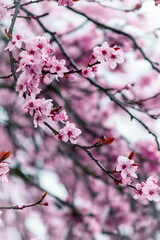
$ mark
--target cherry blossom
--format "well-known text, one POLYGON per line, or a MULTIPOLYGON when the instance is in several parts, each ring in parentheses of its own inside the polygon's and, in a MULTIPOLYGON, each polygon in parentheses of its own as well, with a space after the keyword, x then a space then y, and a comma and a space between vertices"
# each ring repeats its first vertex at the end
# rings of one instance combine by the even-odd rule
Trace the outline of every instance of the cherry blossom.
POLYGON ((94 48, 92 55, 92 58, 97 60, 99 62, 109 62, 111 69, 115 69, 118 63, 119 64, 120 64, 124 62, 123 52, 120 47, 115 46, 111 48, 107 42, 105 42, 101 45, 103 46, 98 47, 98 46, 94 48))
POLYGON ((11 152, 10 151, 8 152, 2 151, 0 154, 0 178, 3 183, 8 182, 8 178, 7 175, 9 171, 9 167, 7 166, 9 166, 9 162, 6 162, 5 159, 6 159, 10 156, 11 152))
POLYGON ((8 45, 4 50, 4 51, 7 50, 12 51, 18 48, 19 50, 22 46, 22 44, 25 40, 25 38, 24 34, 20 33, 22 32, 17 32, 17 33, 13 35, 11 41, 9 41, 8 45))
POLYGON ((44 129, 45 128, 44 121, 47 121, 48 120, 47 116, 43 115, 38 112, 37 111, 34 115, 34 120, 33 120, 35 128, 37 128, 39 126, 43 128, 44 129))
POLYGON ((8 164, 1 163, 0 166, 0 179, 3 183, 7 183, 8 182, 8 178, 7 175, 9 171, 9 169, 8 164))
POLYGON ((64 66, 66 62, 64 59, 63 59, 59 61, 54 57, 53 58, 51 62, 52 66, 51 65, 50 72, 53 73, 57 73, 58 76, 56 76, 57 81, 59 76, 60 78, 61 76, 61 78, 65 75, 63 74, 69 70, 64 66))
POLYGON ((124 62, 123 53, 121 49, 120 48, 116 48, 116 47, 114 48, 110 48, 110 51, 109 64, 111 68, 111 69, 115 69, 118 63, 119 64, 120 64, 124 62))
POLYGON ((141 183, 136 184, 137 193, 136 193, 134 197, 135 199, 144 198, 148 199, 150 201, 160 202, 160 188, 157 184, 157 179, 153 178, 155 177, 150 176, 147 180, 148 181, 143 182, 140 184, 141 183))
POLYGON ((94 67, 89 67, 82 69, 82 75, 85 77, 95 77, 95 72, 97 72, 98 68, 97 66, 92 66, 94 67))
POLYGON ((0 3, 0 23, 2 21, 4 17, 6 17, 10 15, 10 13, 11 12, 7 11, 10 6, 11 6, 11 2, 9 2, 5 0, 1 0, 0 3))
POLYGON ((63 124, 68 118, 67 114, 65 110, 62 110, 59 114, 52 117, 52 120, 54 117, 54 121, 61 121, 63 124))
POLYGON ((155 6, 158 6, 160 4, 160 0, 154 0, 155 2, 155 6))
POLYGON ((135 166, 134 161, 135 160, 132 160, 126 157, 122 156, 118 157, 118 163, 116 167, 116 171, 118 171, 119 172, 120 170, 122 178, 126 178, 128 174, 129 175, 133 177, 136 178, 137 178, 137 174, 136 173, 138 166, 135 166))
POLYGON ((121 181, 122 184, 125 185, 130 185, 131 183, 131 178, 129 177, 125 177, 127 178, 122 178, 121 181))
POLYGON ((78 136, 81 134, 81 130, 75 127, 75 124, 71 123, 68 121, 67 120, 66 126, 64 128, 60 129, 58 136, 58 139, 63 141, 66 142, 69 140, 72 142, 70 143, 76 144, 77 142, 78 136))
POLYGON ((32 98, 28 97, 27 96, 27 100, 23 107, 23 108, 25 112, 29 112, 31 115, 32 117, 34 113, 34 123, 35 127, 40 126, 43 128, 45 127, 44 123, 43 122, 48 120, 48 117, 52 116, 50 115, 52 107, 52 100, 45 100, 45 98, 39 99, 35 99, 33 96, 32 98))
POLYGON ((73 6, 74 4, 75 3, 71 0, 58 0, 58 6, 73 6))
POLYGON ((146 197, 149 201, 154 201, 159 202, 160 200, 160 190, 159 186, 151 181, 147 181, 142 190, 146 197))
POLYGON ((138 183, 136 185, 137 192, 134 196, 135 199, 138 199, 143 196, 143 192, 142 189, 145 184, 145 182, 141 183, 142 184, 138 183))
POLYGON ((99 62, 105 61, 108 61, 110 57, 110 48, 107 42, 104 42, 101 47, 98 47, 98 46, 94 48, 92 57, 97 58, 95 59, 99 62))

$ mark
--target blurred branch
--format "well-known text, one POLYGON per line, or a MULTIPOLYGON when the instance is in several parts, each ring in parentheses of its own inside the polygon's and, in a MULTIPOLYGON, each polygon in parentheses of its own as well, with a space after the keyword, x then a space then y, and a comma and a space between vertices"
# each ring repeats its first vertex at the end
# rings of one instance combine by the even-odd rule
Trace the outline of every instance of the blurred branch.
MULTIPOLYGON (((11 169, 11 171, 10 171, 12 175, 15 175, 19 177, 24 180, 24 181, 32 186, 36 187, 36 188, 41 190, 42 191, 47 191, 43 188, 37 183, 29 176, 25 175, 21 170, 20 168, 14 168, 16 169, 11 169)), ((57 200, 58 204, 58 205, 62 205, 68 207, 72 210, 74 214, 78 216, 82 216, 82 215, 79 211, 74 205, 74 204, 68 202, 63 200, 60 198, 56 196, 52 193, 48 191, 46 192, 51 196, 56 200, 57 200)))
POLYGON ((42 202, 46 196, 47 195, 47 191, 44 195, 42 195, 41 199, 36 202, 32 204, 27 205, 23 205, 22 207, 17 206, 19 205, 7 207, 0 207, 0 210, 12 209, 15 210, 23 210, 25 208, 33 207, 37 205, 43 205, 47 206, 48 204, 46 203, 42 204, 42 202))
POLYGON ((13 74, 11 74, 7 76, 0 76, 0 79, 5 79, 9 78, 13 76, 13 74))

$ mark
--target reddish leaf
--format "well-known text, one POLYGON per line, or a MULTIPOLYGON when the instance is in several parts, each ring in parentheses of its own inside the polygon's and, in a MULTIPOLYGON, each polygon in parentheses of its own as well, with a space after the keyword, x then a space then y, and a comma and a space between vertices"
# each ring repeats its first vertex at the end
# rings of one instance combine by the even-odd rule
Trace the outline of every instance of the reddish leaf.
POLYGON ((134 155, 134 152, 131 152, 128 157, 130 160, 133 159, 134 155))
POLYGON ((97 142, 99 143, 99 146, 107 145, 113 143, 113 141, 116 139, 112 137, 108 138, 107 139, 104 135, 100 140, 99 138, 97 142))
POLYGON ((135 8, 135 10, 139 10, 142 6, 141 4, 137 4, 135 8))
POLYGON ((115 46, 117 42, 117 41, 113 43, 109 46, 112 48, 115 47, 115 46))
POLYGON ((133 166, 141 166, 141 164, 135 164, 137 163, 133 164, 133 166))
POLYGON ((103 140, 103 144, 105 144, 105 145, 113 143, 113 141, 116 139, 112 137, 108 138, 103 140))
POLYGON ((9 157, 11 153, 10 151, 8 152, 2 151, 0 154, 0 162, 1 162, 9 157))
POLYGON ((116 51, 120 49, 119 47, 116 47, 114 48, 116 51))

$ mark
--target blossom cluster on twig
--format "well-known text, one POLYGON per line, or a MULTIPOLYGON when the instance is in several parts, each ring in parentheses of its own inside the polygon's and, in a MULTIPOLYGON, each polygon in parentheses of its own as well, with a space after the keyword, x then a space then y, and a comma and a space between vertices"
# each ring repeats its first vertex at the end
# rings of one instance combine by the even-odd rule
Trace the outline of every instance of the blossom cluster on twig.
MULTIPOLYGON (((24 34, 18 32, 12 36, 7 33, 7 30, 6 33, 10 40, 5 50, 13 51, 17 49, 17 48, 21 50, 19 57, 17 72, 22 72, 19 77, 17 82, 16 91, 18 91, 20 97, 25 96, 25 103, 23 107, 24 111, 30 113, 30 115, 34 117, 34 125, 35 127, 39 126, 43 128, 45 127, 44 122, 47 122, 48 118, 52 119, 52 121, 60 121, 67 125, 61 129, 58 138, 59 140, 68 141, 68 139, 73 143, 77 143, 78 136, 81 134, 81 130, 75 127, 74 123, 66 122, 68 119, 68 117, 65 110, 62 110, 58 115, 58 111, 61 108, 53 108, 52 99, 44 99, 46 98, 39 99, 38 96, 42 89, 40 87, 42 83, 47 85, 51 83, 52 81, 51 75, 54 74, 57 81, 61 78, 65 77, 69 79, 69 76, 75 72, 67 70, 66 63, 65 59, 58 60, 55 55, 55 49, 51 46, 48 38, 39 36, 27 38, 24 34)), ((109 62, 111 68, 113 69, 119 64, 124 62, 123 51, 119 47, 115 46, 109 46, 107 42, 105 42, 99 47, 95 47, 93 51, 91 60, 87 68, 80 70, 83 76, 86 77, 95 76, 94 74, 97 70, 97 66, 94 65, 103 62, 109 62)))

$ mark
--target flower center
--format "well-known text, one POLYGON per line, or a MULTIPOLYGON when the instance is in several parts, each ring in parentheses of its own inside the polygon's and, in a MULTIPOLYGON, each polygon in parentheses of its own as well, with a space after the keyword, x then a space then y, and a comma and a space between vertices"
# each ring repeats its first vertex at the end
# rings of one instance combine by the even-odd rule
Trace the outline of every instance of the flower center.
POLYGON ((126 167, 126 165, 124 163, 122 166, 122 169, 125 169, 126 167))
POLYGON ((57 71, 61 70, 61 69, 58 65, 56 68, 57 71))
POLYGON ((112 59, 116 59, 116 55, 112 54, 111 57, 112 59))
POLYGON ((149 192, 150 195, 153 195, 154 193, 153 189, 152 191, 151 189, 149 192))
POLYGON ((107 51, 105 50, 103 50, 102 53, 103 55, 107 55, 107 51))

